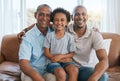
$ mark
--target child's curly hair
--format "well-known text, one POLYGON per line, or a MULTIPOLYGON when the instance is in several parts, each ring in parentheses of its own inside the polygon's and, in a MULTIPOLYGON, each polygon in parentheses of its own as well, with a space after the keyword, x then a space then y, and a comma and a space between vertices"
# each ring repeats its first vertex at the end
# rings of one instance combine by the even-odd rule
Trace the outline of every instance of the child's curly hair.
POLYGON ((67 21, 68 22, 70 22, 70 15, 69 11, 66 10, 62 8, 58 8, 54 9, 51 15, 51 22, 53 22, 55 14, 58 13, 62 13, 66 15, 67 21))

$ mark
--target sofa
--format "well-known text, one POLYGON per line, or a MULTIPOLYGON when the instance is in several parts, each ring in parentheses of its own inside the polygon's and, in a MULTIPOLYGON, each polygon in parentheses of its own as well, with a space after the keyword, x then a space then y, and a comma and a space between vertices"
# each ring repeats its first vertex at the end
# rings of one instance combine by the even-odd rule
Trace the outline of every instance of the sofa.
MULTIPOLYGON (((20 79, 20 75, 21 71, 19 66, 18 55, 19 48, 20 42, 18 39, 16 34, 11 34, 9 35, 5 35, 2 40, 0 50, 0 81, 21 81, 20 79)), ((109 50, 108 59, 109 57, 109 67, 106 71, 109 75, 109 81, 120 81, 120 35, 113 33, 102 33, 103 38, 106 39, 112 39, 109 50)))

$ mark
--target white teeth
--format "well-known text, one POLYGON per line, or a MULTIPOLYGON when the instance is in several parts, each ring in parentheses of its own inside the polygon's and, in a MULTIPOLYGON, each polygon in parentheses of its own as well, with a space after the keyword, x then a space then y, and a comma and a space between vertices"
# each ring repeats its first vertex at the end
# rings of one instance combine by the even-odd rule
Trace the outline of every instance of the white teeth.
POLYGON ((61 27, 61 25, 57 26, 60 27, 61 27))
POLYGON ((78 22, 82 23, 84 21, 82 20, 78 20, 78 22))

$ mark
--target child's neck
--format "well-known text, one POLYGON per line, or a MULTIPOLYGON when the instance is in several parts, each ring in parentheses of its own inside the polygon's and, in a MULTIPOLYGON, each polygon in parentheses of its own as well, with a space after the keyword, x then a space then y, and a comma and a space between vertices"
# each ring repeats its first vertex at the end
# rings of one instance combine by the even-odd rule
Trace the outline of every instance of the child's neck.
POLYGON ((64 37, 65 33, 65 30, 59 30, 61 31, 56 30, 55 33, 57 39, 59 39, 63 37, 64 37))

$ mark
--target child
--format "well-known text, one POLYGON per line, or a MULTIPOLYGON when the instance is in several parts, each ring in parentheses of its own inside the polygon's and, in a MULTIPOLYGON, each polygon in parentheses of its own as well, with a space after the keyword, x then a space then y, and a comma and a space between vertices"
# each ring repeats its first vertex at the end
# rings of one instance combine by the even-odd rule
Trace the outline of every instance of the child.
POLYGON ((75 42, 74 44, 74 39, 72 37, 69 33, 65 32, 66 27, 68 24, 70 20, 70 13, 62 8, 58 8, 56 9, 55 9, 51 15, 51 20, 53 23, 55 30, 55 31, 48 34, 47 35, 44 42, 44 47, 45 55, 49 60, 49 62, 47 66, 47 71, 51 73, 54 73, 56 75, 57 81, 66 81, 66 72, 67 72, 69 76, 68 81, 77 81, 78 73, 78 68, 74 66, 74 65, 71 61, 71 59, 73 56, 76 49, 75 42))

